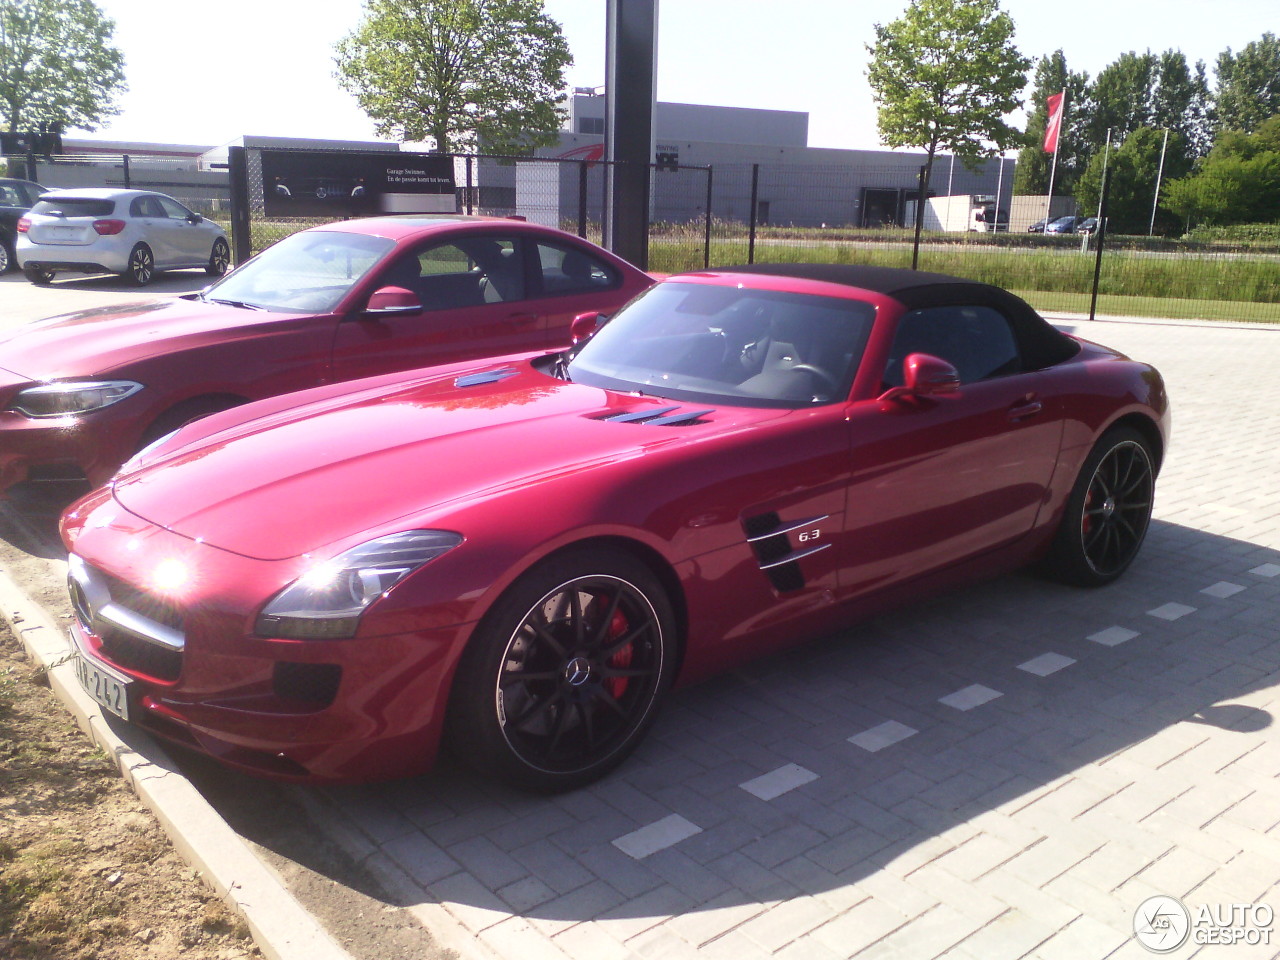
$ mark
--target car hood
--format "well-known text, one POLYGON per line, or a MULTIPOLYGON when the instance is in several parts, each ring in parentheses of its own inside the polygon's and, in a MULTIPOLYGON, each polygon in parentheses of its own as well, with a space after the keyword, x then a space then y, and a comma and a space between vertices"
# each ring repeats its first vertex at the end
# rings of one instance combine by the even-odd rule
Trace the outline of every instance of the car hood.
POLYGON ((502 370, 506 378, 469 385, 454 372, 256 416, 252 405, 243 408, 246 419, 160 457, 156 462, 114 481, 117 503, 135 515, 194 540, 255 559, 280 560, 318 552, 335 543, 414 515, 430 513, 462 500, 472 501, 676 444, 694 444, 786 415, 792 411, 755 408, 719 408, 613 392, 554 379, 523 361, 502 370), (608 421, 607 417, 642 413, 675 416, 704 412, 686 423, 608 421))
POLYGON ((225 305, 185 299, 165 299, 95 308, 23 324, 0 332, 0 367, 26 380, 44 381, 107 374, 125 364, 171 351, 173 341, 195 336, 212 335, 277 316, 266 312, 250 311, 225 305))

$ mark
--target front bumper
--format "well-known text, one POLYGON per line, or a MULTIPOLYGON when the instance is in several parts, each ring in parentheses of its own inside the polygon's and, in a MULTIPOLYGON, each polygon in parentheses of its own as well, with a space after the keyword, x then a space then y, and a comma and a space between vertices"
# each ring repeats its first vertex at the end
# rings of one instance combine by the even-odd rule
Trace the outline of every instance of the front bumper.
POLYGON ((136 443, 133 428, 111 422, 116 415, 107 416, 109 408, 96 414, 60 418, 34 419, 12 411, 0 411, 0 493, 24 481, 87 479, 95 484, 103 482, 130 456, 136 443))
MULTIPOLYGON (((249 773, 285 780, 360 781, 415 775, 430 769, 438 749, 453 666, 472 625, 345 640, 308 641, 263 639, 247 632, 261 603, 249 598, 274 588, 252 587, 264 582, 263 569, 281 564, 251 560, 202 546, 128 516, 117 522, 135 528, 136 557, 199 556, 202 582, 198 594, 180 603, 138 589, 140 567, 108 571, 73 554, 71 590, 77 615, 72 632, 81 654, 130 679, 129 712, 132 722, 162 738, 249 773)), ((105 531, 86 531, 82 540, 98 540, 105 531)))

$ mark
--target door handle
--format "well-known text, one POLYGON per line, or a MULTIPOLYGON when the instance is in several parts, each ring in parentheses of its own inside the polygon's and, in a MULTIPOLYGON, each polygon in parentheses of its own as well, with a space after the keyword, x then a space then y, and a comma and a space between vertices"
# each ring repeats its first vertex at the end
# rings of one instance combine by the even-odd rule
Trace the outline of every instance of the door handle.
POLYGON ((1008 419, 1015 422, 1038 414, 1043 408, 1043 404, 1035 400, 1027 400, 1029 401, 1017 404, 1009 409, 1008 414, 1008 419))
POLYGON ((517 326, 524 326, 536 322, 539 318, 538 314, 530 313, 516 313, 508 316, 503 322, 510 325, 517 326))

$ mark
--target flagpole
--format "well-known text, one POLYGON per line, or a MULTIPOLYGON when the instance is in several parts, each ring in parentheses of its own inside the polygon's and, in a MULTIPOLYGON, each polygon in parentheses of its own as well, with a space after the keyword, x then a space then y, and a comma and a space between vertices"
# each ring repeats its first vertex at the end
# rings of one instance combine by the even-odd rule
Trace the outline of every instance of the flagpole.
POLYGON ((1153 234, 1159 195, 1169 135, 1169 130, 1167 127, 1164 132, 1164 137, 1157 178, 1149 229, 1149 237, 1153 234))
MULTIPOLYGON (((1102 171, 1104 179, 1109 163, 1109 152, 1112 136, 1112 128, 1108 127, 1105 147, 1104 152, 1104 161, 1102 171)), ((1101 219, 1101 213, 1102 199, 1100 192, 1097 217, 1101 219)))

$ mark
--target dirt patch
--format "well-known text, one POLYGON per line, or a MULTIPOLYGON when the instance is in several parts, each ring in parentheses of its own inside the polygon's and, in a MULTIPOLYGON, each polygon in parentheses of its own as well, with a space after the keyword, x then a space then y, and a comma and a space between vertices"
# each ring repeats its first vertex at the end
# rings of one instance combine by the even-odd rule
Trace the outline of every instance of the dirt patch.
POLYGON ((219 900, 173 849, 155 819, 130 790, 107 757, 83 735, 48 688, 43 672, 32 664, 5 624, 0 620, 0 957, 27 960, 148 960, 241 960, 261 956, 242 920, 219 900))

